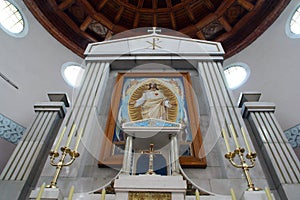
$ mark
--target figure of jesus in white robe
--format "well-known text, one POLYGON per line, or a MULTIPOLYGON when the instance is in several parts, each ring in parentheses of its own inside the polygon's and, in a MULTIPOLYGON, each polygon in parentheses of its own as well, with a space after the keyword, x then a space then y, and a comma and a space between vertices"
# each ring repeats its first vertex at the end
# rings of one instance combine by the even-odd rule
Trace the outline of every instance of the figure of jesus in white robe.
POLYGON ((145 91, 142 96, 142 97, 135 101, 134 107, 137 107, 141 105, 141 110, 142 117, 143 119, 152 118, 167 120, 167 108, 171 108, 171 105, 167 98, 163 95, 163 93, 159 91, 156 84, 154 83, 150 83, 149 86, 149 90, 145 91))

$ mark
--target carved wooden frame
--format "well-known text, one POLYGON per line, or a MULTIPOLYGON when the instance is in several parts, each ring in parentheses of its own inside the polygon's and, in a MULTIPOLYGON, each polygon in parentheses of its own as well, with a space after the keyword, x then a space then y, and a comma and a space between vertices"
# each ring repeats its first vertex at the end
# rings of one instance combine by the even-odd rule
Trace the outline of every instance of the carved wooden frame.
POLYGON ((145 77, 149 78, 172 77, 182 77, 183 79, 184 87, 187 97, 193 97, 191 98, 186 98, 188 112, 193 140, 192 144, 193 156, 182 156, 179 158, 181 166, 186 167, 196 167, 205 168, 207 165, 204 149, 202 145, 203 142, 202 137, 200 130, 200 123, 195 102, 193 90, 190 86, 192 85, 189 73, 187 72, 182 72, 152 73, 154 72, 146 73, 138 73, 119 73, 117 77, 115 86, 114 91, 112 97, 111 105, 107 120, 105 131, 105 136, 103 140, 102 145, 100 156, 100 159, 98 163, 99 166, 112 166, 121 167, 123 160, 123 155, 112 155, 113 148, 113 144, 112 142, 114 134, 116 123, 114 116, 117 116, 120 100, 124 79, 126 77, 145 77), (200 159, 199 155, 203 156, 200 159))

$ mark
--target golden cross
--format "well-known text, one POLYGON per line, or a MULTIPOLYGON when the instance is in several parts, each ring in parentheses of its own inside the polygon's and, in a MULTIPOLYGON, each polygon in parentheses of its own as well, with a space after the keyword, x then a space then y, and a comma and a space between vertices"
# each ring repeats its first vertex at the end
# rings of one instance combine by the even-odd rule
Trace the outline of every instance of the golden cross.
POLYGON ((152 143, 150 143, 150 148, 149 150, 145 150, 140 153, 149 155, 149 168, 147 173, 145 174, 153 175, 151 174, 155 174, 153 167, 154 154, 160 154, 160 152, 158 151, 154 151, 154 144, 152 143))

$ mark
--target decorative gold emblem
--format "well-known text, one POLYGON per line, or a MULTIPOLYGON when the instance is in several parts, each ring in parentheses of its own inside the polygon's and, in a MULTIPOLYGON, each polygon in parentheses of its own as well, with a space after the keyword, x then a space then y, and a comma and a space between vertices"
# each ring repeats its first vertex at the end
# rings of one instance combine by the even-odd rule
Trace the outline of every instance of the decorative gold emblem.
POLYGON ((152 48, 152 50, 155 50, 157 48, 161 49, 162 47, 157 44, 161 43, 162 42, 158 39, 160 38, 154 37, 152 38, 152 42, 148 41, 146 41, 147 43, 151 45, 152 46, 148 46, 146 49, 152 48))
POLYGON ((165 192, 129 192, 128 196, 128 200, 171 200, 172 198, 171 193, 165 192))

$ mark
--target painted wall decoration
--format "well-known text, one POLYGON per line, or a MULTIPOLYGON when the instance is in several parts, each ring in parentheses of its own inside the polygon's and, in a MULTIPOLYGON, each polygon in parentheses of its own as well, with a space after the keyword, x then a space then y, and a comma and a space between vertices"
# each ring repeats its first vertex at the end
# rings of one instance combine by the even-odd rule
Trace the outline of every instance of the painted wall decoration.
POLYGON ((14 144, 17 144, 22 137, 24 132, 25 132, 25 128, 8 118, 1 114, 0 115, 0 137, 14 144))
POLYGON ((289 142, 292 146, 294 148, 296 148, 300 146, 300 125, 298 125, 296 126, 291 128, 285 131, 284 132, 289 142))

